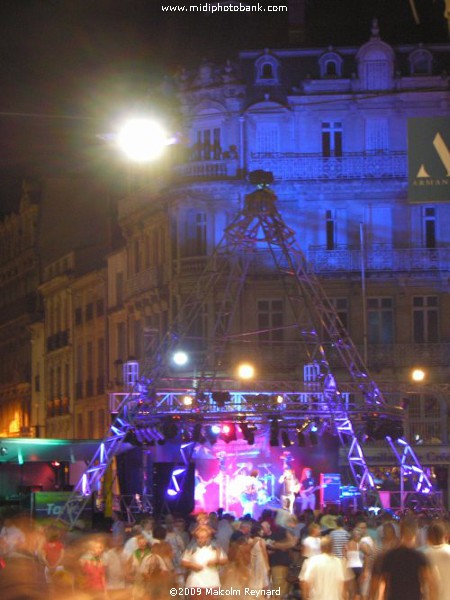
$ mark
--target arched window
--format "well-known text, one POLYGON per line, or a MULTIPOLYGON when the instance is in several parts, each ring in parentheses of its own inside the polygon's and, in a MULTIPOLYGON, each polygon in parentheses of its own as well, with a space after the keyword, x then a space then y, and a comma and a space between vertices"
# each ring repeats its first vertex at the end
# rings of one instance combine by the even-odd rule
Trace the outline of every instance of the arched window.
POLYGON ((341 77, 342 73, 342 57, 338 54, 330 49, 320 57, 319 60, 320 73, 322 78, 327 77, 341 77))
POLYGON ((255 66, 256 74, 255 83, 262 85, 274 85, 279 83, 279 61, 266 50, 264 55, 259 57, 255 62, 255 66))
POLYGON ((410 75, 427 75, 431 74, 432 58, 431 54, 428 50, 422 49, 417 49, 411 53, 409 57, 410 69, 410 75))
POLYGON ((264 63, 262 67, 261 72, 261 78, 264 79, 273 79, 273 69, 272 64, 268 63, 264 63))
POLYGON ((337 71, 336 62, 333 60, 328 60, 326 64, 326 76, 335 76, 337 75, 337 71))
POLYGON ((361 47, 357 54, 358 75, 362 89, 377 91, 391 89, 394 84, 394 66, 395 58, 394 53, 391 47, 385 43, 377 39, 373 39, 361 47))

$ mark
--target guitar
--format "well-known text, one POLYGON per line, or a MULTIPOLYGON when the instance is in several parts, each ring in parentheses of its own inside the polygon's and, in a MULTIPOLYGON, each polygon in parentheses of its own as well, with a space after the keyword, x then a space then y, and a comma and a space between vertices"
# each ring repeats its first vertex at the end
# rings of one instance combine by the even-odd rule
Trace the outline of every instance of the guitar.
POLYGON ((325 485, 320 485, 309 488, 305 490, 300 490, 299 494, 300 498, 307 498, 311 496, 316 491, 325 487, 327 486, 325 485))

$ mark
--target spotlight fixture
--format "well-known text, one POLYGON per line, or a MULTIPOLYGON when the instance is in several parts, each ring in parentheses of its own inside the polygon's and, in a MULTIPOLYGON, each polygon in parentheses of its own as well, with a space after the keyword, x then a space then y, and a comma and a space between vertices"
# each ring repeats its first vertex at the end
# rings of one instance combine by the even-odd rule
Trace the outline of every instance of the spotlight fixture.
POLYGON ((208 427, 205 432, 205 436, 208 442, 212 445, 216 443, 221 430, 220 426, 218 425, 213 425, 209 427, 208 427))
POLYGON ((2 446, 1 448, 0 446, 0 455, 3 456, 4 456, 8 454, 8 450, 7 448, 2 446))
POLYGON ((229 402, 231 397, 230 393, 229 392, 219 391, 215 391, 217 392, 212 392, 212 397, 213 401, 217 404, 218 407, 223 408, 225 404, 229 402))
POLYGON ((279 409, 283 408, 284 402, 284 398, 281 394, 277 394, 271 397, 271 402, 272 408, 279 409))
POLYGON ((318 436, 317 429, 313 430, 312 428, 309 433, 310 442, 312 446, 317 446, 318 442, 318 436))
POLYGON ((236 428, 234 423, 224 423, 221 427, 220 438, 227 443, 231 443, 229 442, 234 441, 237 439, 236 431, 236 428))
POLYGON ((297 443, 299 447, 306 447, 307 443, 305 431, 308 427, 309 423, 309 421, 307 421, 302 424, 297 426, 297 443))
POLYGON ((202 424, 197 422, 194 426, 193 431, 192 438, 194 442, 198 443, 203 444, 206 440, 202 432, 202 424))
POLYGON ((299 447, 306 447, 306 437, 304 432, 300 430, 298 430, 297 433, 297 442, 299 447))
POLYGON ((278 440, 279 432, 279 426, 278 419, 275 418, 271 420, 270 425, 270 438, 269 442, 271 447, 274 447, 279 446, 279 438, 278 440))
POLYGON ((282 446, 285 448, 287 448, 291 446, 292 444, 287 431, 283 431, 281 432, 282 446))
POLYGON ((255 441, 255 433, 257 429, 253 422, 251 423, 243 422, 239 425, 242 432, 244 438, 247 442, 250 445, 254 445, 255 441))
MULTIPOLYGON (((126 434, 124 438, 124 443, 130 444, 133 446, 138 447, 143 445, 143 443, 138 437, 135 430, 131 429, 129 429, 126 434)), ((0 448, 0 453, 3 454, 3 448, 0 448)))
POLYGON ((184 408, 190 409, 194 407, 195 402, 194 398, 190 395, 184 395, 181 401, 184 408))

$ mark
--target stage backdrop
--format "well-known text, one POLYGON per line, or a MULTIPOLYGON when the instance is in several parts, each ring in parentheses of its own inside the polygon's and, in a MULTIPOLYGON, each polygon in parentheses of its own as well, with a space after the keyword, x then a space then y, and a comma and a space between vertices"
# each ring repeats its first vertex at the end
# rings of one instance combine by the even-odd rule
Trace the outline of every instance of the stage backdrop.
MULTIPOLYGON (((309 467, 318 487, 323 473, 338 473, 339 439, 326 432, 315 439, 306 434, 303 446, 299 446, 296 436, 290 431, 291 446, 283 447, 280 435, 277 446, 271 445, 269 426, 259 427, 254 436, 254 444, 248 444, 237 425, 236 430, 236 440, 227 442, 219 436, 215 444, 208 441, 196 444, 190 458, 191 465, 186 482, 186 489, 182 489, 182 502, 176 502, 177 498, 168 498, 167 489, 171 479, 170 471, 183 465, 180 439, 149 447, 138 448, 121 456, 118 465, 122 493, 129 494, 141 493, 143 475, 142 454, 147 453, 147 482, 153 491, 156 511, 184 512, 188 509, 215 511, 220 507, 241 517, 244 509, 243 497, 250 473, 257 470, 258 496, 254 512, 255 517, 265 508, 277 509, 281 507, 283 487, 279 481, 285 467, 290 467, 300 481, 304 467, 309 467)), ((320 494, 316 492, 318 507, 320 494)))
POLYGON ((250 445, 238 436, 238 440, 227 443, 220 438, 215 445, 205 444, 197 446, 194 454, 196 471, 196 488, 195 492, 196 510, 216 510, 220 507, 239 516, 242 512, 242 496, 248 481, 247 477, 253 471, 257 471, 258 487, 258 498, 255 513, 260 512, 265 508, 280 509, 283 486, 279 481, 286 466, 291 467, 299 481, 304 468, 309 467, 318 487, 321 473, 337 472, 339 439, 326 433, 317 439, 317 445, 311 445, 307 437, 306 447, 300 447, 293 441, 292 445, 287 447, 270 445, 270 435, 266 430, 256 432, 254 445, 250 445))

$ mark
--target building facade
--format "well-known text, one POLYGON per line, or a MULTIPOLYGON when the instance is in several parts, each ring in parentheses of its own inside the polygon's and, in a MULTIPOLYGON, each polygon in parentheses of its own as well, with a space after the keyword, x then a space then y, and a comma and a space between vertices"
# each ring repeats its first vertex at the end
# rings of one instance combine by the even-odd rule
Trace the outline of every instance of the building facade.
MULTIPOLYGON (((444 203, 413 204, 407 200, 407 125, 410 118, 449 115, 449 81, 444 67, 449 61, 448 46, 392 47, 382 41, 375 21, 369 41, 362 47, 241 52, 238 62, 218 67, 204 62, 196 72, 179 75, 180 97, 188 142, 183 163, 177 166, 169 191, 141 193, 123 201, 118 215, 126 240, 129 271, 127 302, 130 312, 137 315, 144 304, 148 325, 160 330, 177 309, 183 288, 196 278, 251 187, 245 180, 246 173, 260 169, 274 173, 274 187, 285 222, 296 232, 297 241, 315 273, 321 277, 344 325, 381 381, 409 384, 411 369, 419 365, 428 371, 428 380, 442 403, 445 399, 449 348, 448 328, 449 206, 444 203)), ((283 298, 263 298, 247 308, 256 329, 266 323, 283 323, 283 298)), ((207 314, 199 330, 211 320, 207 314)))
POLYGON ((31 397, 32 365, 31 334, 30 327, 38 316, 39 304, 37 289, 40 276, 40 266, 37 249, 37 236, 38 204, 40 196, 40 187, 34 181, 26 181, 23 185, 19 211, 7 217, 0 225, 0 306, 1 310, 0 325, 0 354, 2 358, 0 366, 0 436, 5 437, 29 436, 33 434, 31 397))
MULTIPOLYGON (((169 185, 141 190, 119 203, 119 219, 126 242, 129 287, 124 303, 128 315, 126 329, 130 349, 136 337, 133 322, 140 321, 140 330, 162 335, 167 324, 175 320, 186 296, 201 283, 202 271, 252 188, 246 175, 257 170, 273 172, 279 210, 328 295, 373 376, 388 397, 408 408, 410 438, 424 449, 433 444, 448 444, 449 307, 449 204, 440 202, 414 203, 408 199, 408 119, 449 116, 449 45, 391 46, 382 40, 375 21, 366 44, 358 48, 349 47, 242 51, 236 61, 219 66, 204 61, 194 72, 181 71, 178 80, 185 139, 184 159, 175 165, 169 185), (420 385, 411 380, 413 368, 425 370, 425 381, 420 385)), ((293 350, 296 341, 288 295, 275 280, 262 250, 257 270, 248 274, 222 361, 221 375, 232 376, 234 364, 243 357, 256 363, 260 375, 275 380, 302 381, 302 362, 293 350), (251 332, 244 345, 234 342, 243 331, 251 332)), ((186 327, 189 350, 209 353, 224 289, 218 289, 217 296, 186 327)), ((150 343, 147 354, 139 355, 144 372, 152 358, 150 343)), ((424 461, 434 454, 423 450, 424 461)), ((337 374, 345 381, 346 373, 337 374)))

